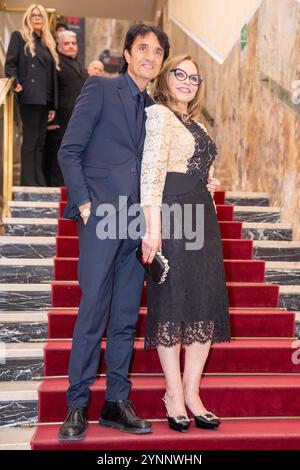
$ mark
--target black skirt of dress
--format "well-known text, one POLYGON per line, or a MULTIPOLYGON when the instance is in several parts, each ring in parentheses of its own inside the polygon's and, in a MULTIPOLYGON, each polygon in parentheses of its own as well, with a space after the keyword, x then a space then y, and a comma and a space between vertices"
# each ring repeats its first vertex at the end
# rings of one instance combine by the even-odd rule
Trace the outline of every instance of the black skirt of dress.
MULTIPOLYGON (((190 345, 195 342, 204 343, 209 342, 230 342, 230 325, 226 282, 220 230, 212 198, 206 187, 207 181, 200 179, 191 191, 182 195, 163 196, 163 203, 170 206, 176 204, 180 206, 183 214, 183 206, 188 203, 192 208, 190 221, 196 230, 196 204, 204 204, 204 243, 202 249, 192 250, 186 250, 186 243, 192 241, 185 237, 178 239, 176 233, 178 229, 178 219, 170 223, 170 238, 162 238, 162 254, 168 259, 170 267, 166 281, 162 285, 155 284, 148 276, 147 281, 147 299, 148 311, 146 321, 145 348, 152 349, 158 346, 170 347, 177 344, 190 345)), ((163 231, 165 226, 163 221, 163 231)))

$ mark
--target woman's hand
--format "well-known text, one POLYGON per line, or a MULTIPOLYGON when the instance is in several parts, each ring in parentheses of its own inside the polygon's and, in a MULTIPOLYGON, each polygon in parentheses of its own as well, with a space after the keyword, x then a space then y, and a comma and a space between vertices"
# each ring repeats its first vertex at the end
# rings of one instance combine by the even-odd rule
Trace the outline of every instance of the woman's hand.
POLYGON ((47 126, 47 131, 52 131, 60 128, 61 127, 57 124, 52 124, 51 126, 51 124, 47 126))
POLYGON ((146 225, 146 232, 142 243, 143 259, 144 263, 148 263, 151 264, 155 255, 158 250, 161 250, 161 212, 160 206, 149 205, 143 207, 146 225))
POLYGON ((21 84, 17 84, 15 87, 14 91, 17 93, 21 92, 23 89, 22 85, 21 84))
POLYGON ((50 110, 48 114, 48 122, 54 121, 53 120, 55 117, 55 112, 54 110, 50 110))
POLYGON ((161 246, 162 242, 161 237, 161 233, 147 233, 147 231, 143 239, 142 246, 143 258, 143 262, 151 264, 157 251, 161 251, 161 246))
POLYGON ((211 177, 209 177, 208 180, 207 188, 213 198, 215 193, 215 192, 218 186, 220 186, 221 183, 220 182, 217 178, 211 177))

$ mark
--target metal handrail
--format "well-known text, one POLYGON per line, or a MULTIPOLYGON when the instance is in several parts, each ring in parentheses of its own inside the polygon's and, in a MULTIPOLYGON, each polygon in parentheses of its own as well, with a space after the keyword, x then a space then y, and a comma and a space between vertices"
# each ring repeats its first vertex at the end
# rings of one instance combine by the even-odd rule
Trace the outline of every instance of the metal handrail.
POLYGON ((14 95, 13 90, 14 78, 2 78, 0 81, 0 106, 4 105, 4 115, 3 146, 3 204, 2 217, 9 217, 10 215, 9 201, 12 200, 13 174, 13 136, 14 114, 14 95))

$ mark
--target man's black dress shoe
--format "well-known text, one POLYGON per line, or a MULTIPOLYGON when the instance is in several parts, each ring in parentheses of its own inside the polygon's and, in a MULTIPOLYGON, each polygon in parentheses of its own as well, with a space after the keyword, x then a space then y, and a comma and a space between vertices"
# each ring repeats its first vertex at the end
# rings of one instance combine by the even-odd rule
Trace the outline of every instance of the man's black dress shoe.
POLYGON ((103 407, 99 421, 99 425, 111 428, 116 428, 124 432, 132 433, 137 434, 144 434, 152 432, 151 425, 149 422, 136 416, 134 409, 133 409, 131 401, 127 400, 120 400, 116 401, 106 400, 103 407))
POLYGON ((80 440, 84 439, 87 425, 87 410, 86 406, 81 408, 68 409, 68 414, 66 419, 62 425, 59 432, 59 440, 68 441, 76 440, 80 440))

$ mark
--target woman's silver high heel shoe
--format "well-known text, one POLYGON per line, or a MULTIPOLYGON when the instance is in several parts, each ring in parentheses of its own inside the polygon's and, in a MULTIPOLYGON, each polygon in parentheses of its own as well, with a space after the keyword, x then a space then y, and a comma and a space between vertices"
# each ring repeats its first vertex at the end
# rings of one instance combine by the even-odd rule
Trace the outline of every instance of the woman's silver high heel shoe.
MULTIPOLYGON (((181 416, 171 417, 168 415, 167 408, 166 409, 166 411, 169 427, 171 429, 180 432, 187 432, 190 424, 190 419, 186 416, 181 416)), ((165 397, 162 398, 166 408, 166 402, 166 401, 165 397)))

